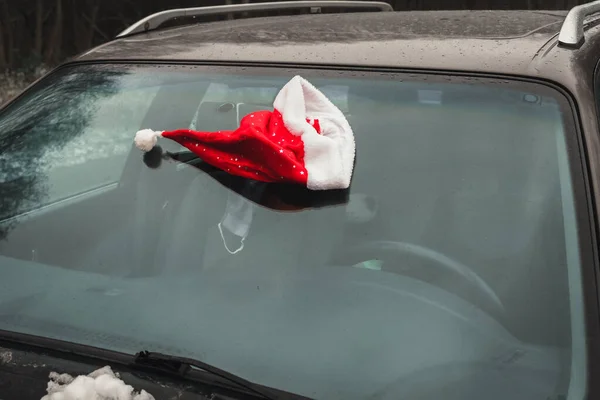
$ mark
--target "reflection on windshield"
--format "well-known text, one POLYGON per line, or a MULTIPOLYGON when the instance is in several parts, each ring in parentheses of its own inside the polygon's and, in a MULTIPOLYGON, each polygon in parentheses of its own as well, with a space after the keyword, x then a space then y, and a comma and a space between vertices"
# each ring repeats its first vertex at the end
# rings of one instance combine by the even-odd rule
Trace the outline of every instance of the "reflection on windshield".
POLYGON ((160 142, 161 149, 144 155, 132 146, 133 133, 142 128, 222 130, 235 128, 243 114, 271 107, 272 99, 290 75, 276 70, 166 66, 69 66, 46 79, 0 114, 0 190, 4 197, 0 210, 2 237, 0 241, 0 328, 133 353, 141 349, 199 359, 260 384, 319 399, 455 398, 460 399, 545 399, 566 394, 570 372, 585 373, 577 351, 584 348, 577 304, 580 297, 576 231, 566 140, 575 136, 565 130, 563 116, 571 113, 559 95, 546 88, 520 83, 464 82, 457 78, 419 78, 388 74, 356 77, 335 73, 302 71, 344 111, 356 135, 357 154, 353 183, 348 191, 320 193, 293 186, 249 181, 211 167, 171 141, 160 142))
POLYGON ((109 102, 119 98, 119 80, 128 74, 124 71, 118 71, 91 69, 72 72, 63 79, 48 79, 38 90, 28 94, 14 106, 3 113, 1 127, 3 134, 0 144, 0 182, 2 189, 4 203, 0 213, 0 217, 6 218, 35 207, 52 197, 60 196, 60 193, 52 193, 55 182, 47 182, 46 171, 88 163, 96 158, 105 158, 112 152, 126 154, 130 147, 124 144, 115 143, 110 136, 100 134, 119 127, 119 108, 110 106, 109 102), (103 121, 103 126, 95 126, 99 121, 103 121), (14 107, 18 107, 18 112, 11 111, 14 107))

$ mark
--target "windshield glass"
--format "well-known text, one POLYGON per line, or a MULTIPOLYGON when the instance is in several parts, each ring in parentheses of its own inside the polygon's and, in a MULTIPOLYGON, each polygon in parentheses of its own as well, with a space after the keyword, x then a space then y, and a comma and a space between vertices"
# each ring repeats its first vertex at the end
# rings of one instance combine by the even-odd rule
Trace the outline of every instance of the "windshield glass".
POLYGON ((196 358, 261 384, 319 399, 545 399, 584 393, 585 364, 578 235, 572 170, 577 158, 571 111, 565 98, 553 89, 537 84, 463 77, 259 68, 149 65, 79 65, 54 72, 0 112, 0 328, 130 353, 146 350, 196 358), (297 73, 322 90, 345 114, 356 135, 356 165, 350 190, 327 193, 242 179, 205 165, 200 159, 170 155, 187 150, 170 140, 159 141, 165 156, 144 155, 132 145, 138 129, 171 130, 184 127, 208 131, 235 129, 242 117, 257 110, 270 110, 277 91, 297 73))

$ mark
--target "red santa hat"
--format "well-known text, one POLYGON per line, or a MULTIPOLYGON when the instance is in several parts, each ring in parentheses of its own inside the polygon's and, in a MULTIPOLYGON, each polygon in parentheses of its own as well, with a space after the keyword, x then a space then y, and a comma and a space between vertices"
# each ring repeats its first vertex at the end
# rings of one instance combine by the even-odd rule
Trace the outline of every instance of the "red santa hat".
POLYGON ((295 76, 281 89, 274 101, 274 111, 258 111, 245 116, 236 130, 232 131, 203 132, 186 129, 159 132, 148 129, 138 131, 135 138, 136 147, 144 151, 149 151, 156 145, 158 136, 174 140, 200 157, 205 162, 234 175, 266 182, 284 182, 301 184, 312 190, 345 189, 349 187, 353 171, 355 152, 355 143, 352 130, 343 113, 320 91, 300 76, 295 76))

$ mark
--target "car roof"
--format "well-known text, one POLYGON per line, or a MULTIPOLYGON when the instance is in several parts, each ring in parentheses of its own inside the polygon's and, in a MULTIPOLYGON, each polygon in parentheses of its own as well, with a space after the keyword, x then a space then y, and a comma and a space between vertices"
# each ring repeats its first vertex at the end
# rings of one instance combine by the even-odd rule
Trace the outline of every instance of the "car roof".
POLYGON ((581 80, 593 74, 592 61, 600 50, 600 23, 586 24, 586 41, 577 49, 558 46, 558 35, 568 11, 500 11, 426 11, 317 14, 252 18, 210 22, 156 30, 115 39, 78 57, 74 61, 165 61, 188 62, 266 64, 325 66, 355 68, 384 68, 420 70, 452 71, 540 78, 557 83, 575 92, 581 80))
POLYGON ((205 23, 144 33, 112 41, 81 56, 79 60, 157 60, 278 63, 339 65, 417 68, 525 73, 541 48, 558 33, 567 12, 545 11, 417 11, 411 12, 387 12, 305 15, 243 19, 205 23))

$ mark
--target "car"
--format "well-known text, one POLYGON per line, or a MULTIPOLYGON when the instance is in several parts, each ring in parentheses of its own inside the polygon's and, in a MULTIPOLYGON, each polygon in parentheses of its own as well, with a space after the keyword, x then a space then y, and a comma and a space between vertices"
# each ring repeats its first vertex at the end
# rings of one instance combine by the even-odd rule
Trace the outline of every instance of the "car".
MULTIPOLYGON (((156 398, 301 399, 483 399, 546 400, 599 398, 600 343, 599 276, 600 133, 599 122, 600 0, 565 11, 394 11, 384 2, 303 1, 216 6, 164 11, 141 20, 111 41, 70 59, 0 109, 0 399, 38 399, 46 394, 50 372, 78 377, 108 365, 136 390, 144 389, 156 398), (252 113, 273 110, 274 96, 295 75, 307 80, 344 114, 355 136, 356 154, 351 184, 348 189, 316 191, 297 185, 249 179, 211 165, 179 143, 162 139, 147 153, 135 148, 133 137, 141 129, 235 130, 252 113), (222 19, 224 15, 242 13, 244 18, 222 19)), ((50 392, 65 389, 53 374, 50 392)))

